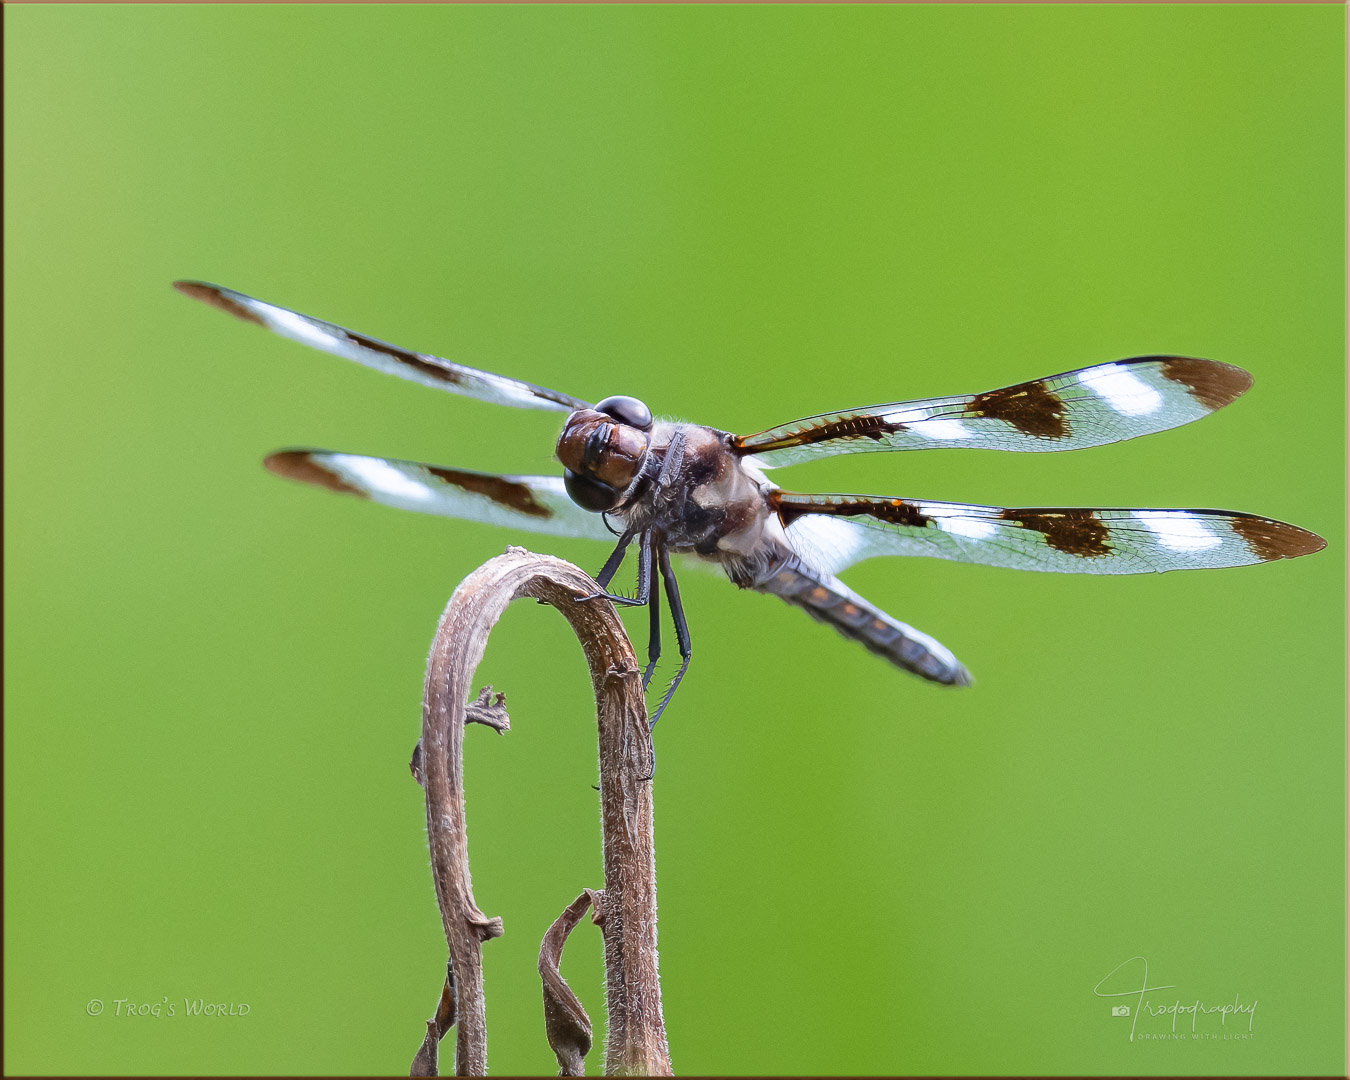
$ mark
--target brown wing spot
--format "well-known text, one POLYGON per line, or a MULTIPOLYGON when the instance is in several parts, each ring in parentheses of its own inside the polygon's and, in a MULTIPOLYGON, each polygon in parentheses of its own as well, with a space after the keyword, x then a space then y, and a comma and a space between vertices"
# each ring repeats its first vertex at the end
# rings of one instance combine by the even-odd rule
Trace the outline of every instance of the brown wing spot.
POLYGON ((175 281, 174 288, 188 296, 208 304, 245 321, 261 326, 265 326, 264 322, 258 315, 223 293, 216 287, 205 283, 192 281, 175 281))
POLYGON ((1005 422, 1024 434, 1039 438, 1054 439, 1066 438, 1070 434, 1063 401, 1039 380, 978 395, 972 399, 968 408, 971 415, 1005 422))
POLYGON ((1161 360, 1160 370, 1164 377, 1185 386, 1189 394, 1199 403, 1213 411, 1229 404, 1248 390, 1253 382, 1251 375, 1241 368, 1211 360, 1181 357, 1166 357, 1161 360))
POLYGON ((443 382, 455 384, 462 381, 459 373, 433 361, 418 353, 351 331, 344 330, 343 333, 348 341, 356 345, 388 356, 404 365, 443 382))
POLYGON ((782 491, 771 491, 767 498, 768 505, 773 512, 777 514, 781 526, 785 529, 800 517, 809 512, 809 508, 784 502, 782 491))
POLYGON ((886 523, 918 528, 927 526, 932 520, 920 511, 916 505, 900 499, 852 499, 815 503, 788 502, 780 491, 770 495, 769 505, 777 514, 782 525, 785 529, 804 514, 815 514, 829 516, 870 516, 886 523))
POLYGON ((428 472, 440 479, 471 493, 483 495, 502 505, 527 516, 548 518, 553 516, 553 512, 546 506, 538 502, 528 486, 499 476, 430 466, 426 466, 428 472))
POLYGON ((368 497, 366 492, 347 483, 337 474, 324 466, 307 451, 281 451, 269 455, 264 461, 265 467, 276 474, 290 479, 326 488, 330 490, 364 498, 368 497))
POLYGON ((733 449, 743 453, 755 453, 813 444, 826 441, 865 438, 880 441, 887 435, 905 430, 905 424, 887 422, 877 415, 859 415, 821 423, 798 432, 765 442, 747 445, 751 440, 744 437, 737 437, 732 440, 733 449))
POLYGON ((931 524, 931 518, 921 512, 916 505, 899 499, 892 499, 863 504, 865 508, 857 512, 865 513, 879 520, 893 524, 918 528, 931 524))
POLYGON ((1038 510, 1003 509, 999 516, 1005 520, 1012 521, 1044 535, 1048 546, 1064 553, 1088 558, 1111 555, 1112 549, 1106 540, 1110 529, 1090 510, 1082 509, 1057 510, 1053 511, 1038 510))
POLYGON ((1298 557, 1322 550, 1326 545, 1325 540, 1316 534, 1285 523, 1260 517, 1243 515, 1233 517, 1229 522, 1230 526, 1259 560, 1266 561, 1298 557))

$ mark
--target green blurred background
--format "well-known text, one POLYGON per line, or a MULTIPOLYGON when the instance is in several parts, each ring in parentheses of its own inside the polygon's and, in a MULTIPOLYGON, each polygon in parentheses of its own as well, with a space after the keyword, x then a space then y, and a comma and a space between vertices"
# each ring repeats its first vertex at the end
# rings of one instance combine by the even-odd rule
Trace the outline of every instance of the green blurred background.
MULTIPOLYGON (((514 542, 599 567, 602 548, 396 512, 281 482, 258 464, 276 446, 305 444, 490 470, 547 472, 558 419, 440 395, 274 339, 176 295, 171 278, 204 277, 375 335, 589 397, 632 392, 667 413, 742 432, 828 408, 976 390, 1143 352, 1208 355, 1252 370, 1254 391, 1204 423, 1136 442, 1065 455, 938 453, 837 459, 776 474, 788 486, 994 503, 1229 507, 1281 517, 1325 534, 1329 550, 1302 561, 1231 571, 1121 579, 1061 578, 921 560, 868 562, 848 575, 856 589, 954 648, 980 682, 954 693, 905 677, 784 605, 696 572, 682 578, 698 655, 658 735, 657 822, 664 1002, 678 1072, 1283 1074, 1343 1072, 1343 9, 1334 6, 1189 7, 7 7, 6 13, 6 1070, 39 1073, 372 1073, 405 1071, 438 993, 445 952, 427 867, 421 793, 408 775, 426 650, 439 610, 462 575, 514 542), (1258 1002, 1249 1040, 1136 1041, 1092 987, 1133 955, 1182 1000, 1258 1002), (183 998, 248 1004, 247 1017, 184 1017, 183 998), (115 1017, 116 1000, 176 1004, 176 1017, 115 1017)), ((591 702, 579 650, 560 617, 522 603, 500 625, 478 679, 507 690, 515 730, 468 735, 471 847, 478 901, 507 931, 484 949, 494 1072, 552 1073, 533 962, 543 930, 574 895, 601 884, 591 702)), ((598 932, 575 933, 563 969, 600 1026, 604 1009, 598 932)))

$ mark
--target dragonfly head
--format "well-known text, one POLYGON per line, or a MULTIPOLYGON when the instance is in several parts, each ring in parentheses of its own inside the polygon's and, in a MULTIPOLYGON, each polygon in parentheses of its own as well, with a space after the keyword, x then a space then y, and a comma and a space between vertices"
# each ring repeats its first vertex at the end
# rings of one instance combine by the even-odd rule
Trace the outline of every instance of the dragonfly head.
POLYGON ((556 445, 556 457, 565 466, 564 481, 568 495, 583 508, 597 513, 616 507, 622 493, 636 478, 649 445, 652 420, 650 410, 636 398, 617 396, 604 399, 593 409, 577 410, 569 415, 556 445))

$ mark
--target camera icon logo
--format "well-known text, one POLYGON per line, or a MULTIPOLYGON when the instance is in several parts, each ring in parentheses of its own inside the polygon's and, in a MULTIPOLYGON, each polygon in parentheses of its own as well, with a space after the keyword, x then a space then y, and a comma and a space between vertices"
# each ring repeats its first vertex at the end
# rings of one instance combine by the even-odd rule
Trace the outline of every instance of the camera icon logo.
POLYGON ((1128 1017, 1130 1014, 1130 1007, 1127 1005, 1121 1005, 1111 1007, 1111 1013, 1112 1017, 1128 1017))

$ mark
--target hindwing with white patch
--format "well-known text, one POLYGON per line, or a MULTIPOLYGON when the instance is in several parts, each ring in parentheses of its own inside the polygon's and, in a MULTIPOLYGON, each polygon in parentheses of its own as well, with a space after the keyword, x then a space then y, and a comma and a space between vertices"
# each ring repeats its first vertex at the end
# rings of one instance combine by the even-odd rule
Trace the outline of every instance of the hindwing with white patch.
POLYGON ((1305 555, 1322 549, 1326 542, 1311 532, 1272 519, 1230 511, 1173 509, 1005 508, 851 495, 801 494, 778 491, 772 498, 788 539, 801 556, 826 573, 835 573, 864 559, 884 555, 924 556, 1025 570, 1066 573, 1125 574, 1239 566, 1305 555))
POLYGON ((835 454, 954 447, 1036 452, 1082 449, 1161 431, 1194 421, 1232 402, 1251 386, 1251 376, 1240 368, 1206 359, 1171 356, 1145 356, 1102 364, 979 394, 878 405, 804 418, 754 435, 733 437, 733 448, 771 468, 835 454))

